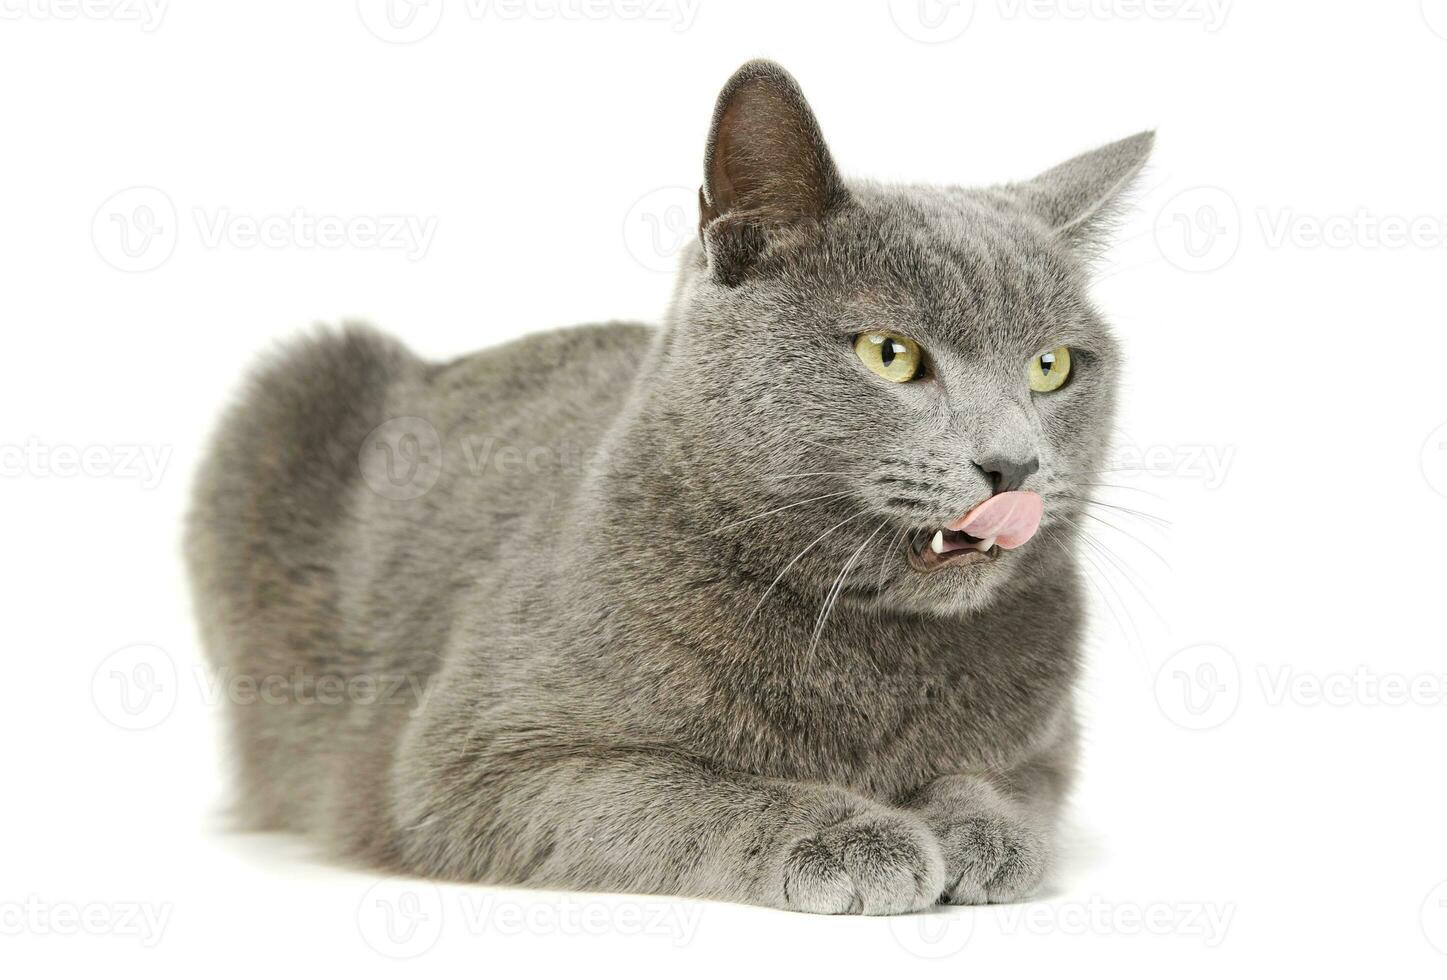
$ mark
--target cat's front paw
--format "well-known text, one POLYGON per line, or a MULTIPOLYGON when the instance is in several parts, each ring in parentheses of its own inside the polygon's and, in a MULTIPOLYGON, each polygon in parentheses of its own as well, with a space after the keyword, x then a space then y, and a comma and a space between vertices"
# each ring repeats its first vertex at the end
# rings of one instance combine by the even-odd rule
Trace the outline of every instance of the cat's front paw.
POLYGON ((944 860, 937 841, 923 821, 908 813, 880 809, 861 812, 844 818, 789 844, 782 863, 784 907, 802 911, 833 914, 898 914, 935 905, 946 881, 944 860))
POLYGON ((957 905, 1016 902, 1029 898, 1039 889, 1047 863, 1047 844, 1042 834, 1013 815, 998 811, 981 811, 954 815, 935 823, 945 858, 947 883, 939 899, 942 903, 957 905))

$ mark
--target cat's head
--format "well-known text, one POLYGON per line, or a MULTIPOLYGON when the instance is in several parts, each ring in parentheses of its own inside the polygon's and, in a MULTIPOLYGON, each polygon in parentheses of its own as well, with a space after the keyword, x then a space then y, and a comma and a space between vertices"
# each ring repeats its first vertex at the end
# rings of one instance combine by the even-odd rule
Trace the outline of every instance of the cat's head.
POLYGON ((1150 151, 1152 134, 1143 133, 1081 155, 1025 182, 986 189, 884 185, 843 180, 797 85, 781 67, 761 60, 744 65, 723 89, 714 114, 700 196, 700 242, 686 254, 658 366, 678 439, 689 448, 694 485, 704 487, 735 557, 757 575, 786 575, 787 587, 805 594, 834 585, 846 600, 955 612, 978 607, 1068 538, 1106 451, 1117 377, 1118 349, 1086 296, 1089 258, 1150 151), (998 542, 986 551, 970 530, 998 530, 998 542), (1029 535, 1035 505, 1044 504, 1038 532, 1029 535), (997 493, 1015 494, 979 509, 997 493))

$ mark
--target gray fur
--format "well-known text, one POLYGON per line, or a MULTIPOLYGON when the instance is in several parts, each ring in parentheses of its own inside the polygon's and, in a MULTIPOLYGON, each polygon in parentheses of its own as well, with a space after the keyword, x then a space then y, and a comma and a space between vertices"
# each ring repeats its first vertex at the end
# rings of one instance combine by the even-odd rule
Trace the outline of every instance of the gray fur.
POLYGON ((532 336, 444 364, 427 364, 376 332, 357 326, 300 340, 264 365, 223 421, 199 478, 187 542, 203 639, 215 664, 234 678, 287 678, 284 693, 229 706, 244 824, 303 833, 342 857, 402 872, 484 882, 701 896, 818 912, 895 913, 948 902, 1012 901, 1033 893, 1044 874, 1076 744, 1072 699, 1083 625, 1074 528, 1111 424, 1117 349, 1085 294, 1091 237, 1149 153, 1149 133, 1095 151, 1022 184, 983 190, 844 183, 795 84, 778 66, 758 61, 744 66, 722 95, 708 151, 700 241, 685 255, 663 327, 612 323, 532 336), (906 558, 916 534, 960 515, 992 492, 976 461, 991 453, 1038 454, 1041 468, 1024 483, 1047 500, 1041 533, 993 562, 919 573, 906 558), (897 386, 869 374, 851 352, 852 335, 897 330, 929 351, 934 377, 897 386), (378 493, 367 469, 401 448, 424 456, 436 483, 419 495, 378 493), (1061 343, 1076 350, 1075 376, 1058 392, 1034 396, 1025 385, 1026 360, 1061 343), (374 428, 401 417, 426 420, 440 440, 380 446, 374 428), (314 696, 356 681, 403 682, 390 698, 314 696))

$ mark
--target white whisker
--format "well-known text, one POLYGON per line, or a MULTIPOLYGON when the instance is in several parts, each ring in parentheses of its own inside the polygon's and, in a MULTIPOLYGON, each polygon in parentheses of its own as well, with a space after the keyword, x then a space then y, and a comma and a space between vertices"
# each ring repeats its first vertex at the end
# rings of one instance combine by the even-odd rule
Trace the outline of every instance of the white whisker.
POLYGON ((844 581, 852 567, 864 550, 877 534, 889 523, 885 521, 867 538, 851 556, 838 576, 826 597, 824 605, 821 609, 806 657, 811 655, 816 647, 824 626, 841 593, 844 581))
POLYGON ((821 534, 802 550, 784 567, 767 588, 745 621, 746 626, 762 606, 764 602, 786 573, 809 551, 835 530, 844 525, 865 514, 866 510, 860 510, 834 525, 821 534))
POLYGON ((781 506, 743 520, 725 525, 708 532, 708 535, 716 534, 728 529, 741 526, 774 514, 796 507, 823 500, 845 496, 853 491, 844 490, 811 498, 781 506))

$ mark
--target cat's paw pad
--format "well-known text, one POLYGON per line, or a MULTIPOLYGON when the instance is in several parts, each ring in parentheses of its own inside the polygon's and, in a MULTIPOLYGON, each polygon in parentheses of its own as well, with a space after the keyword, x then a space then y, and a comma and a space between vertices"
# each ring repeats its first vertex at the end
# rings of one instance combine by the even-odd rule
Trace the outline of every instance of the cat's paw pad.
POLYGON ((849 817, 794 842, 785 856, 783 867, 783 890, 786 907, 802 911, 835 914, 896 914, 933 906, 945 882, 945 864, 937 842, 923 822, 905 814, 864 813, 849 817))
POLYGON ((950 822, 942 831, 940 838, 947 866, 947 885, 939 899, 942 903, 956 905, 1017 902, 1028 898, 1038 890, 1047 864, 1043 837, 1020 822, 1005 816, 990 814, 966 816, 950 822))

